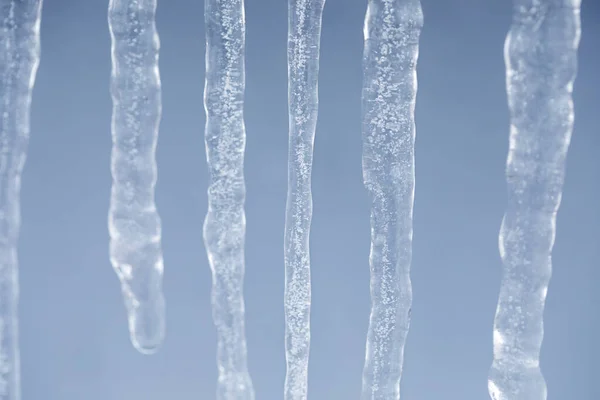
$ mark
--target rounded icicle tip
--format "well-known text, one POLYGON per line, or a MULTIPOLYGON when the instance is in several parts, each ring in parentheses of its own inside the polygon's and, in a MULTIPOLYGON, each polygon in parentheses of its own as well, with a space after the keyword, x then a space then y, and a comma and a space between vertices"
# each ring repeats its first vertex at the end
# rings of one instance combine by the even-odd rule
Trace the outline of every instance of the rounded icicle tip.
POLYGON ((135 348, 143 354, 151 354, 157 351, 165 337, 164 298, 162 293, 163 263, 161 244, 161 220, 155 204, 155 189, 157 178, 156 150, 162 111, 162 96, 159 69, 159 41, 155 23, 157 0, 110 0, 108 18, 111 40, 111 94, 113 106, 111 131, 112 135, 111 168, 112 184, 108 220, 110 239, 110 260, 120 280, 128 317, 130 337, 135 348))
POLYGON ((155 301, 144 304, 140 304, 136 309, 131 311, 129 317, 129 322, 130 338, 132 343, 136 350, 143 354, 148 355, 155 354, 162 347, 166 334, 165 309, 163 297, 159 297, 155 301))

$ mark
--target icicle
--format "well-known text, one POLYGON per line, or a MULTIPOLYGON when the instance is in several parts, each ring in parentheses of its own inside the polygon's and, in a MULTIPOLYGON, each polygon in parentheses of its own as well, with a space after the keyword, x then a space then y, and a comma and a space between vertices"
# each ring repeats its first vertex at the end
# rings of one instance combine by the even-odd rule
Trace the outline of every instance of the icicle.
POLYGON ((205 133, 206 150, 209 173, 208 210, 204 225, 204 240, 213 276, 212 301, 214 322, 217 329, 218 400, 254 400, 253 386, 247 368, 247 354, 244 323, 243 281, 245 266, 244 254, 245 236, 245 182, 243 169, 246 137, 243 113, 245 85, 244 53, 245 49, 245 20, 243 0, 205 0, 206 57, 206 76, 204 101, 207 119, 205 133))
POLYGON ((111 91, 113 103, 112 134, 113 143, 111 165, 113 181, 109 214, 110 254, 111 263, 120 280, 128 317, 131 340, 137 350, 145 354, 154 353, 163 342, 165 334, 165 303, 162 291, 163 261, 161 246, 161 221, 154 202, 154 190, 157 178, 157 169, 155 156, 161 112, 161 85, 158 66, 159 40, 155 25, 156 0, 110 0, 108 17, 112 43, 112 60, 111 91))
POLYGON ((574 118, 572 92, 577 66, 577 52, 580 35, 580 0, 515 0, 512 26, 505 41, 506 82, 511 120, 510 145, 506 169, 508 193, 508 205, 502 223, 499 239, 500 252, 504 268, 499 300, 494 325, 494 359, 489 378, 489 393, 494 400, 545 400, 547 396, 546 385, 539 366, 539 358, 543 335, 543 311, 551 273, 551 252, 555 237, 556 214, 560 203, 565 172, 565 163, 573 127, 574 118))
POLYGON ((309 239, 312 211, 311 177, 314 141, 318 110, 318 88, 319 54, 322 16, 325 0, 288 0, 288 82, 289 132, 288 187, 284 249, 286 270, 285 277, 285 310, 286 332, 285 338, 287 369, 284 392, 284 400, 302 400, 307 398, 309 347, 310 349, 310 313, 311 295, 309 239))
POLYGON ((18 301, 19 291, 17 245, 20 227, 20 198, 21 174, 25 162, 30 130, 30 107, 36 74, 40 59, 40 29, 42 0, 0 0, 0 400, 17 400, 21 399, 18 324, 18 301))
POLYGON ((362 400, 388 400, 399 399, 405 344, 409 328, 412 299, 410 268, 412 249, 412 222, 415 178, 414 173, 414 155, 415 127, 414 116, 417 88, 416 68, 419 48, 419 38, 423 23, 423 15, 419 0, 369 0, 365 22, 363 105, 363 178, 371 200, 371 250, 370 257, 372 306, 366 348, 366 357, 363 374, 362 400))

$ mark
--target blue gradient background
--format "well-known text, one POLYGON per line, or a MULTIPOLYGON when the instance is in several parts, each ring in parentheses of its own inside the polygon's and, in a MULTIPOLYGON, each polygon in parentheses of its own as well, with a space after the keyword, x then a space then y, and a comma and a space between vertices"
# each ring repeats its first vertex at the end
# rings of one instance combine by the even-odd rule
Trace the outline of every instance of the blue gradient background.
MULTIPOLYGON (((202 1, 160 0, 157 21, 162 44, 161 66, 164 110, 158 149, 159 179, 156 196, 164 227, 165 284, 168 312, 168 337, 162 350, 153 357, 138 355, 130 345, 118 281, 108 261, 107 213, 111 180, 109 168, 111 99, 109 95, 110 51, 106 1, 45 0, 42 27, 42 58, 34 94, 31 143, 22 186, 22 233, 20 242, 22 379, 24 400, 115 400, 214 399, 216 386, 215 337, 210 308, 211 278, 200 231, 206 210, 207 175, 203 138, 204 27, 202 1)), ((407 344, 402 391, 404 400, 487 400, 487 374, 492 355, 492 328, 501 271, 496 239, 505 205, 504 166, 507 152, 508 118, 504 81, 503 41, 510 22, 510 0, 424 0, 425 27, 422 33, 417 114, 417 173, 413 273, 414 296, 413 321, 407 344)), ((369 307, 369 204, 362 184, 360 114, 362 31, 366 0, 328 0, 325 8, 321 52, 320 109, 313 174, 314 210, 312 233, 313 302, 309 397, 313 400, 342 400, 359 398, 369 307)), ((249 366, 259 400, 281 399, 285 371, 283 308, 283 231, 287 169, 287 76, 286 59, 287 1, 247 1, 247 262, 246 295, 249 366)), ((584 0, 579 75, 575 89, 576 121, 554 255, 554 274, 548 297, 542 367, 548 382, 549 399, 600 399, 598 356, 600 253, 600 169, 598 120, 600 99, 600 2, 584 0)))

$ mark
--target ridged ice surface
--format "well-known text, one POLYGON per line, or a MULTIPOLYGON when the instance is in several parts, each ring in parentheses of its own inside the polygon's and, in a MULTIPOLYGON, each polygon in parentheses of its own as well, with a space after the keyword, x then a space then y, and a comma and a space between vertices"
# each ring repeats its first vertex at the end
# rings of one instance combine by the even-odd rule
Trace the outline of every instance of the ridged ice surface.
POLYGON ((162 290, 163 268, 163 259, 161 247, 161 221, 155 205, 154 192, 157 179, 157 169, 155 156, 161 112, 161 85, 158 66, 159 40, 155 25, 156 0, 111 0, 109 4, 108 20, 112 42, 112 60, 111 91, 113 103, 111 172, 113 178, 109 212, 110 260, 120 280, 128 317, 131 340, 136 349, 146 355, 155 352, 162 343, 165 335, 165 302, 162 290))
POLYGON ((204 241, 213 277, 212 298, 213 318, 217 331, 218 400, 254 400, 254 390, 247 366, 247 354, 245 334, 243 287, 245 264, 245 230, 246 224, 244 207, 245 199, 244 158, 246 137, 244 119, 245 65, 244 57, 245 47, 245 20, 243 0, 205 0, 206 53, 206 76, 204 98, 206 116, 205 141, 209 174, 208 211, 204 224, 204 241))
POLYGON ((503 275, 494 326, 494 359, 489 378, 489 392, 493 400, 545 400, 547 396, 546 385, 540 369, 539 358, 543 335, 543 311, 551 273, 551 252, 555 237, 556 214, 559 207, 565 172, 565 162, 573 128, 574 118, 572 92, 577 66, 577 51, 580 34, 580 0, 514 0, 513 22, 505 43, 505 58, 507 73, 507 89, 511 122, 509 151, 506 171, 508 191, 508 205, 502 223, 499 239, 500 252, 503 264, 503 275))
POLYGON ((363 113, 363 177, 371 202, 371 244, 370 259, 371 281, 371 310, 366 349, 366 358, 363 373, 362 400, 390 400, 399 399, 405 344, 409 328, 412 299, 410 272, 412 249, 412 223, 415 177, 414 161, 415 125, 414 114, 417 89, 416 67, 419 49, 419 38, 423 23, 423 16, 419 0, 369 0, 365 19, 364 78, 362 99, 363 113))
POLYGON ((311 294, 309 237, 312 213, 311 174, 312 169, 313 149, 318 110, 318 88, 319 54, 322 16, 325 0, 288 0, 288 92, 289 126, 288 187, 284 243, 285 265, 285 340, 287 369, 284 390, 284 400, 301 400, 307 398, 309 347, 310 349, 310 316, 311 294))
POLYGON ((40 25, 42 0, 0 0, 0 400, 17 400, 21 399, 19 346, 18 331, 18 300, 19 292, 17 246, 20 227, 20 198, 21 174, 25 162, 30 130, 30 107, 36 74, 40 59, 40 25))

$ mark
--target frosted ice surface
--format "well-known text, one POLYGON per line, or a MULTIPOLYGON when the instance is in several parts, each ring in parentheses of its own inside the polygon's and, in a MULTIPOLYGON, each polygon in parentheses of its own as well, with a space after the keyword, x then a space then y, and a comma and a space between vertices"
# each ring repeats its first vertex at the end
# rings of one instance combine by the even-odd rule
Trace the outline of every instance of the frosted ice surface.
POLYGON ((309 350, 310 346, 310 316, 311 294, 309 237, 312 214, 311 174, 312 168, 313 150, 318 110, 318 88, 319 54, 322 16, 325 0, 288 0, 288 93, 289 127, 288 187, 284 241, 285 267, 285 339, 287 371, 284 387, 284 400, 301 400, 307 397, 309 350))
POLYGON ((369 0, 364 26, 365 44, 364 50, 363 115, 363 179, 371 201, 371 244, 370 259, 371 281, 371 312, 368 332, 361 399, 366 400, 390 400, 399 399, 405 344, 409 328, 412 299, 410 272, 412 249, 412 222, 415 178, 414 171, 414 160, 415 124, 414 116, 417 88, 416 68, 419 49, 419 38, 423 23, 423 15, 419 0, 369 0))
POLYGON ((161 221, 155 205, 154 193, 157 177, 157 169, 155 156, 161 112, 161 85, 158 66, 159 40, 155 24, 156 0, 111 0, 109 4, 108 20, 112 43, 112 59, 111 92, 113 102, 111 171, 113 180, 109 214, 110 260, 120 280, 128 317, 129 329, 132 343, 138 351, 147 354, 155 352, 163 342, 165 334, 165 302, 162 290, 163 271, 164 267, 161 246, 161 221))
POLYGON ((565 162, 573 128, 574 118, 572 92, 577 66, 577 52, 580 35, 580 0, 514 0, 513 22, 505 42, 506 82, 511 120, 509 151, 506 170, 508 194, 508 205, 502 223, 499 238, 499 245, 503 266, 503 275, 494 325, 494 358, 489 377, 489 392, 493 400, 545 400, 547 396, 546 384, 540 369, 539 358, 543 335, 543 311, 551 273, 551 252, 555 237, 556 214, 560 204, 565 172, 565 162))
POLYGON ((363 100, 363 178, 371 200, 371 314, 368 332, 362 391, 362 400, 391 400, 400 398, 400 383, 404 358, 404 347, 410 324, 410 316, 412 301, 412 287, 410 279, 410 267, 412 252, 412 223, 415 177, 414 159, 415 127, 414 115, 417 89, 417 76, 416 69, 419 50, 419 39, 423 23, 423 14, 419 0, 370 0, 365 20, 365 33, 363 100))
POLYGON ((204 241, 213 277, 212 298, 213 318, 217 331, 218 400, 254 400, 253 386, 247 367, 247 352, 245 334, 243 283, 245 266, 244 253, 246 221, 244 207, 245 200, 244 159, 246 134, 243 113, 244 106, 245 76, 244 54, 245 48, 245 21, 243 0, 205 0, 206 55, 206 76, 204 101, 207 118, 205 132, 206 151, 209 172, 208 209, 204 225, 204 241))
POLYGON ((0 400, 17 400, 21 399, 18 324, 18 301, 19 291, 17 245, 20 227, 20 198, 21 174, 25 162, 30 130, 30 108, 34 83, 40 59, 40 28, 42 0, 0 0, 0 400))

